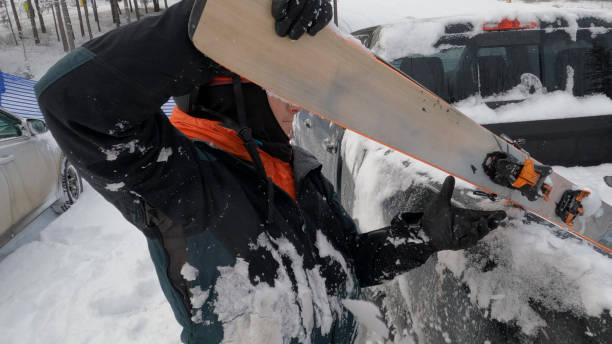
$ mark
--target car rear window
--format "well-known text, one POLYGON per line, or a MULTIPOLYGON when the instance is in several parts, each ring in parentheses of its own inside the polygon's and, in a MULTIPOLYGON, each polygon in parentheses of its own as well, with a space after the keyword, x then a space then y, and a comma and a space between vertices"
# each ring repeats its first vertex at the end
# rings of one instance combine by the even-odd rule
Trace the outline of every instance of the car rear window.
MULTIPOLYGON (((497 106, 507 102, 519 101, 536 92, 549 92, 559 90, 571 91, 575 96, 583 96, 593 94, 605 94, 612 99, 612 31, 590 27, 577 30, 574 38, 564 29, 554 29, 482 33, 464 41, 462 45, 454 46, 430 55, 412 55, 403 57, 389 62, 394 66, 449 102, 456 102, 474 95, 480 96, 487 104, 497 106)), ((442 37, 439 43, 449 41, 450 35, 442 37)))

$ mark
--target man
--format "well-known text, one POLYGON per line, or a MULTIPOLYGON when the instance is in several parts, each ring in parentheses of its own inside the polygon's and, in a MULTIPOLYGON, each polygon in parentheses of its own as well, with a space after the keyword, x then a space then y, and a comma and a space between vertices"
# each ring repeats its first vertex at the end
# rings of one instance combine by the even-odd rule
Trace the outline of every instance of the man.
MULTIPOLYGON (((161 286, 183 330, 181 340, 187 343, 298 343, 352 343, 356 327, 353 316, 343 307, 342 300, 360 298, 360 288, 379 283, 424 263, 433 252, 445 249, 461 249, 474 244, 506 216, 504 212, 482 212, 454 208, 449 204, 455 180, 447 179, 441 193, 424 214, 403 214, 396 217, 390 227, 365 234, 358 234, 353 223, 339 203, 330 183, 321 176, 321 166, 310 154, 289 144, 287 123, 295 110, 255 85, 222 68, 196 50, 188 39, 187 28, 193 0, 184 0, 161 14, 113 31, 84 45, 54 65, 35 87, 41 108, 56 140, 89 183, 145 234, 161 286), (174 95, 178 104, 169 122, 159 107, 174 95)), ((305 32, 315 34, 332 19, 329 3, 319 0, 273 0, 277 34, 295 39, 305 32)))

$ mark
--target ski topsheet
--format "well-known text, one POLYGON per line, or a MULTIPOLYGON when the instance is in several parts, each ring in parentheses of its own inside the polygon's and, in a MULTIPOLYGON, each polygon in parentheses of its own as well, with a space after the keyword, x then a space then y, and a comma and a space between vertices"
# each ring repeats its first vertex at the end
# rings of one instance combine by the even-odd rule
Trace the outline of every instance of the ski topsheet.
POLYGON ((492 133, 405 75, 380 61, 352 37, 346 37, 330 25, 313 37, 306 35, 296 41, 278 37, 274 31, 274 22, 270 12, 271 0, 208 0, 196 2, 190 24, 192 40, 199 50, 220 64, 266 89, 335 123, 462 179, 487 192, 506 199, 587 241, 607 252, 612 254, 612 206, 597 199, 596 195, 569 191, 582 189, 566 179, 542 166, 507 140, 492 133), (504 161, 513 161, 516 166, 501 165, 486 159, 492 152, 498 158, 505 156, 504 161), (590 197, 592 205, 581 215, 583 201, 590 197), (497 167, 502 176, 495 181, 489 169, 497 167), (510 180, 502 181, 504 172, 510 175, 510 180))

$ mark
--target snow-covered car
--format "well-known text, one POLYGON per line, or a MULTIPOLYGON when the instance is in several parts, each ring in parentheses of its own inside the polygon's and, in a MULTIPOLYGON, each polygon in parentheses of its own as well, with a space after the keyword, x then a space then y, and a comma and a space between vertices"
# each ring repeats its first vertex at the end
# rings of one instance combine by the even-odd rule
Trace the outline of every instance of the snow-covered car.
POLYGON ((12 114, 5 110, 0 108, 0 248, 4 245, 42 212, 49 207, 59 213, 68 209, 79 197, 83 189, 81 177, 75 167, 68 161, 52 139, 44 121, 39 119, 24 119, 12 114))
MULTIPOLYGON (((612 117, 610 48, 612 44, 611 20, 596 19, 598 14, 559 10, 559 13, 529 13, 510 18, 505 13, 479 18, 457 17, 426 20, 408 19, 398 23, 358 31, 353 34, 379 56, 499 134, 504 133, 515 139, 528 139, 524 147, 538 159, 551 164, 588 165, 612 162, 612 117), (584 58, 595 54, 602 70, 592 68, 584 58)), ((509 215, 507 223, 472 249, 456 252, 445 251, 433 256, 424 265, 367 292, 368 298, 380 307, 390 332, 391 343, 612 343, 610 303, 601 301, 607 299, 609 274, 604 269, 609 258, 516 208, 479 196, 471 185, 458 180, 453 199, 456 205, 484 209, 505 208, 509 215)), ((446 174, 302 110, 294 122, 294 142, 312 152, 323 164, 323 174, 334 184, 343 205, 355 220, 362 233, 390 224, 391 217, 402 211, 420 211, 440 186, 446 174)))
POLYGON ((391 24, 368 28, 352 33, 377 55, 496 133, 505 134, 522 143, 523 147, 539 160, 547 164, 570 166, 590 166, 612 161, 612 45, 612 17, 605 12, 563 9, 556 12, 526 12, 494 13, 488 16, 481 15, 426 19, 407 19, 391 24))

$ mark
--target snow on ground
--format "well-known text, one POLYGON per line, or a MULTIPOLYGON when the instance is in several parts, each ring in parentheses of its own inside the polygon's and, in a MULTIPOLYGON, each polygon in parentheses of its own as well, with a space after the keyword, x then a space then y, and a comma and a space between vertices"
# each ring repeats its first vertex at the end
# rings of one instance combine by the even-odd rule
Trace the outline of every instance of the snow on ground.
POLYGON ((0 343, 101 343, 179 343, 180 329, 161 290, 148 251, 145 238, 136 228, 126 221, 116 209, 86 184, 81 198, 70 210, 58 218, 42 231, 39 239, 21 247, 0 262, 0 343))

